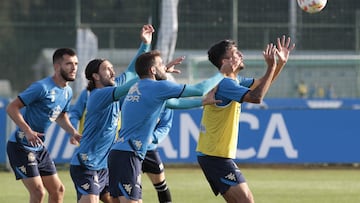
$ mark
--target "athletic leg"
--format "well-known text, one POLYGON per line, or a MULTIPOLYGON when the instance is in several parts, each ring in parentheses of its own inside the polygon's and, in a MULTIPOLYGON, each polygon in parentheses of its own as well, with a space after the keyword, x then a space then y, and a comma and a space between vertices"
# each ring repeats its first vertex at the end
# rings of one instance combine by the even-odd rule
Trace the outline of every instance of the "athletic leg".
POLYGON ((154 187, 157 192, 159 202, 162 203, 168 203, 172 202, 171 198, 171 194, 166 182, 164 168, 162 161, 158 152, 157 149, 153 149, 155 150, 148 150, 142 164, 142 171, 147 174, 151 181, 154 187))
POLYGON ((36 177, 22 179, 22 181, 27 190, 28 190, 30 198, 30 203, 38 203, 43 202, 45 197, 46 191, 43 184, 40 176, 38 176, 36 177))
POLYGON ((105 203, 120 203, 120 200, 117 198, 115 198, 111 197, 109 192, 107 192, 100 195, 100 200, 105 203))
POLYGON ((82 195, 80 199, 79 201, 78 199, 78 203, 99 203, 99 196, 94 194, 85 194, 87 195, 82 195))
POLYGON ((171 198, 171 194, 166 182, 165 175, 164 171, 159 174, 147 173, 147 174, 150 179, 156 190, 158 195, 158 199, 160 203, 168 203, 172 202, 171 198))
POLYGON ((232 186, 222 195, 225 200, 229 203, 254 203, 254 199, 252 193, 249 188, 246 182, 245 183, 241 183, 235 186, 232 186))
POLYGON ((65 188, 57 174, 53 174, 55 175, 46 176, 42 176, 42 181, 45 187, 49 194, 48 201, 50 203, 62 203, 63 201, 64 196, 65 188))

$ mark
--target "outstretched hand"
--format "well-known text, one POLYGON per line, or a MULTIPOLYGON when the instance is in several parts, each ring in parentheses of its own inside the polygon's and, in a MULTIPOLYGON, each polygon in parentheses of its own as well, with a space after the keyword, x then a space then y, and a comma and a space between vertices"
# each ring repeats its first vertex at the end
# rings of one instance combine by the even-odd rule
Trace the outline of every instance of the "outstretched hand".
POLYGON ((275 54, 279 51, 275 48, 277 47, 271 43, 269 44, 268 44, 263 52, 263 55, 268 67, 271 68, 276 68, 276 61, 275 54))
POLYGON ((141 32, 140 37, 143 42, 143 43, 147 44, 151 44, 152 40, 152 35, 154 31, 155 33, 155 31, 152 25, 151 24, 147 24, 143 26, 141 32))
POLYGON ((173 60, 166 65, 166 72, 171 73, 181 73, 181 71, 179 69, 175 69, 175 66, 182 63, 184 61, 185 57, 186 56, 182 56, 180 57, 179 57, 173 60))
POLYGON ((287 37, 287 40, 284 34, 281 38, 277 38, 277 50, 278 62, 281 63, 286 63, 288 59, 290 52, 295 48, 295 44, 290 45, 291 40, 290 37, 287 37))
POLYGON ((208 93, 203 99, 202 102, 203 107, 204 105, 208 105, 220 103, 223 101, 221 100, 216 100, 215 98, 215 94, 217 90, 217 86, 214 88, 209 92, 208 93))

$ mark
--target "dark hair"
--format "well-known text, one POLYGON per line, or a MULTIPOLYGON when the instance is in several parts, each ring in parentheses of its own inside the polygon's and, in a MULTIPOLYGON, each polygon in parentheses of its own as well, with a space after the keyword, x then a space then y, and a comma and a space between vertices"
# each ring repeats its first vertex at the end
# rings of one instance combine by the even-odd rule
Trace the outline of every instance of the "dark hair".
POLYGON ((220 69, 222 65, 221 61, 224 57, 228 49, 234 46, 236 46, 236 43, 232 40, 231 40, 225 39, 227 40, 222 40, 211 46, 209 50, 208 51, 208 58, 210 62, 220 70, 220 69))
POLYGON ((91 90, 95 89, 95 83, 93 77, 92 78, 93 73, 97 73, 99 72, 99 68, 101 64, 101 63, 105 61, 105 59, 92 59, 87 65, 85 71, 85 75, 88 80, 88 84, 87 88, 89 91, 93 91, 91 90))
POLYGON ((149 68, 151 68, 154 64, 155 66, 155 58, 161 56, 160 52, 156 50, 155 50, 141 54, 136 60, 135 65, 135 70, 139 77, 145 76, 149 74, 149 68))
POLYGON ((74 56, 76 55, 75 51, 69 48, 60 48, 56 50, 53 55, 53 64, 54 64, 60 61, 64 55, 74 56))

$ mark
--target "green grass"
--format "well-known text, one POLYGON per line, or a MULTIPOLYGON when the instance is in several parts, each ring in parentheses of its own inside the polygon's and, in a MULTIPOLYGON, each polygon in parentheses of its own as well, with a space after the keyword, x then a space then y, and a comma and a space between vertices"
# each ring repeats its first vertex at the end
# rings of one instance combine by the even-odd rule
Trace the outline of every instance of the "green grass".
MULTIPOLYGON (((353 168, 345 168, 337 169, 324 167, 315 169, 307 168, 269 168, 263 167, 247 167, 242 170, 254 195, 256 203, 356 203, 360 202, 360 171, 353 168)), ((173 166, 166 168, 167 181, 172 193, 173 198, 173 202, 197 203, 202 202, 211 203, 224 202, 221 196, 215 197, 212 193, 201 171, 198 167, 189 167, 177 168, 173 166)), ((21 181, 15 181, 14 175, 10 172, 0 172, 0 179, 2 180, 0 186, 0 203, 16 203, 28 202, 28 195, 21 181)), ((59 170, 59 175, 66 187, 65 202, 76 202, 76 196, 68 170, 59 170)), ((157 203, 157 195, 145 174, 143 177, 143 201, 146 203, 157 203)))

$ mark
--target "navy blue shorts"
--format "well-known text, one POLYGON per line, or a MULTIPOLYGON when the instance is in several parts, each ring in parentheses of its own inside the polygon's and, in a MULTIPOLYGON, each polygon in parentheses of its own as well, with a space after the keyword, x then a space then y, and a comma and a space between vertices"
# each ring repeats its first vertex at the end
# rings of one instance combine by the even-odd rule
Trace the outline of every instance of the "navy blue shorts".
POLYGON ((123 196, 127 199, 138 201, 138 200, 142 199, 141 171, 142 164, 142 160, 137 156, 136 156, 134 152, 126 151, 115 150, 111 150, 109 154, 108 160, 109 176, 109 191, 111 196, 115 198, 120 197, 118 196, 123 196))
POLYGON ((240 170, 237 166, 232 159, 210 156, 198 156, 197 158, 200 166, 215 195, 223 194, 232 186, 238 185, 238 184, 246 182, 244 177, 240 170))
POLYGON ((29 150, 25 148, 21 145, 16 142, 7 142, 7 153, 9 160, 11 166, 15 174, 17 180, 22 179, 39 176, 48 176, 53 175, 57 173, 55 164, 54 163, 50 156, 50 154, 45 146, 41 151, 35 151, 29 150))
POLYGON ((90 170, 82 166, 72 165, 70 167, 70 174, 77 192, 77 199, 80 200, 81 196, 84 195, 93 194, 99 196, 100 196, 105 193, 108 192, 108 183, 109 178, 108 173, 108 169, 94 170, 90 170))
POLYGON ((163 172, 164 171, 164 167, 162 161, 158 152, 156 148, 155 150, 148 150, 142 164, 142 171, 145 173, 159 174, 163 172))

